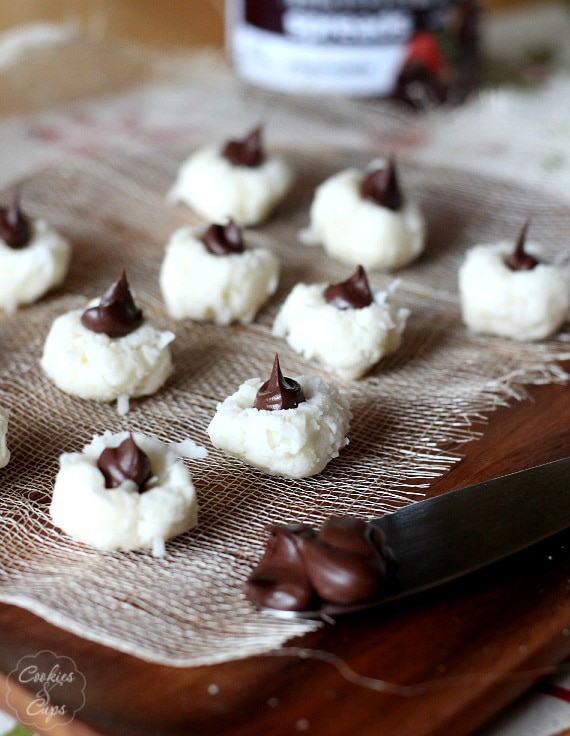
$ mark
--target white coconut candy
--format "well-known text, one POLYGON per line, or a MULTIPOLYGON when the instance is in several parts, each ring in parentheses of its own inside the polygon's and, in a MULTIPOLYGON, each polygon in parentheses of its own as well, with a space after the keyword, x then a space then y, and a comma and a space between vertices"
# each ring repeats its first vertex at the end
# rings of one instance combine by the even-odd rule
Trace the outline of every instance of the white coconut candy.
POLYGON ((19 200, 15 199, 9 208, 0 208, 0 308, 8 312, 13 312, 20 306, 31 304, 43 296, 50 290, 62 284, 68 271, 71 255, 71 247, 68 241, 50 227, 44 220, 27 218, 19 209, 19 200), (9 244, 12 240, 18 245, 9 244))
POLYGON ((80 398, 107 402, 118 400, 118 412, 123 415, 128 409, 128 398, 144 396, 156 392, 164 383, 172 371, 170 344, 176 336, 171 332, 159 330, 145 321, 124 336, 111 337, 104 332, 95 332, 83 323, 84 315, 101 307, 104 301, 109 299, 108 295, 122 283, 123 275, 104 296, 89 303, 87 310, 73 310, 62 315, 54 320, 46 339, 41 360, 41 366, 46 374, 62 391, 80 398))
POLYGON ((162 294, 168 313, 175 319, 190 319, 208 321, 224 325, 234 322, 246 324, 251 322, 260 308, 276 290, 279 277, 279 260, 267 247, 267 240, 262 236, 252 233, 239 234, 242 252, 212 253, 204 242, 205 234, 213 231, 222 233, 233 227, 232 233, 240 231, 232 221, 224 227, 220 225, 181 228, 174 233, 166 247, 166 252, 161 267, 159 281, 162 294))
POLYGON ((399 347, 409 313, 409 309, 396 307, 392 302, 395 283, 388 291, 371 294, 364 270, 359 268, 351 278, 341 284, 335 285, 298 283, 287 297, 276 317, 273 327, 273 334, 285 338, 291 347, 307 359, 317 361, 326 369, 345 379, 356 379, 362 376, 384 357, 394 352, 399 347), (331 288, 348 287, 348 295, 358 287, 357 278, 362 285, 360 293, 366 296, 361 306, 338 306, 326 298, 331 288))
POLYGON ((261 151, 261 128, 256 128, 242 141, 231 141, 223 145, 209 145, 198 149, 182 164, 178 172, 177 179, 168 197, 172 201, 185 203, 208 222, 220 222, 230 217, 243 226, 256 225, 264 221, 290 188, 293 178, 291 169, 284 159, 278 156, 264 156, 261 151))
POLYGON ((541 262, 541 246, 532 242, 525 246, 527 223, 521 232, 514 252, 512 243, 505 241, 478 245, 469 250, 459 270, 459 288, 463 321, 470 329, 477 333, 499 336, 519 341, 540 340, 558 331, 570 315, 570 272, 568 267, 541 262))
POLYGON ((250 379, 243 383, 235 393, 219 404, 208 428, 208 433, 213 444, 227 453, 268 474, 292 478, 301 478, 314 475, 322 471, 331 460, 339 455, 340 450, 348 444, 347 434, 352 414, 348 403, 335 385, 327 383, 318 377, 307 375, 293 379, 301 387, 305 400, 294 408, 268 409, 255 408, 256 397, 260 388, 266 384, 259 378, 250 379))
POLYGON ((190 472, 179 458, 182 443, 186 456, 202 458, 208 453, 193 442, 166 444, 140 433, 121 432, 116 434, 107 432, 96 437, 79 452, 65 453, 60 458, 60 468, 56 478, 50 510, 54 524, 74 539, 103 550, 126 550, 146 548, 159 557, 165 553, 165 541, 194 527, 197 522, 197 508, 196 495, 190 472), (150 478, 141 490, 133 480, 125 480, 115 487, 106 487, 105 476, 97 466, 101 455, 107 448, 117 449, 129 436, 148 458, 150 465, 150 478))
POLYGON ((301 239, 304 244, 322 244, 327 254, 339 261, 354 265, 361 265, 368 270, 389 271, 403 267, 418 257, 424 251, 425 237, 425 222, 419 206, 407 197, 402 197, 397 184, 393 162, 373 162, 367 170, 351 168, 337 173, 321 184, 316 190, 310 211, 310 223, 308 231, 303 231, 301 239))

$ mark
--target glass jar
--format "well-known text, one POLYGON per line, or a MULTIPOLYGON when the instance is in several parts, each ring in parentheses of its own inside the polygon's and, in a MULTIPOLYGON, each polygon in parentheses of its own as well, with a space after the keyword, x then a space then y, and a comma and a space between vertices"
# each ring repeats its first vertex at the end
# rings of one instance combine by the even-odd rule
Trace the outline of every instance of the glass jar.
POLYGON ((479 4, 476 0, 226 0, 227 42, 229 52, 238 74, 251 83, 281 92, 314 94, 321 93, 363 97, 398 97, 420 107, 446 100, 459 101, 475 86, 478 66, 479 4))

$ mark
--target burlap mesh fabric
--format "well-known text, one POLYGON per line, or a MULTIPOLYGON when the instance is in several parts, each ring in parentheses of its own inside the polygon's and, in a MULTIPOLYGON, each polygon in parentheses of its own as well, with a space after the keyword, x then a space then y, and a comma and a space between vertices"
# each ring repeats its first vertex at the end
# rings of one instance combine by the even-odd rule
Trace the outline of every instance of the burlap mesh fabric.
MULTIPOLYGON (((37 304, 2 318, 0 332, 0 404, 10 410, 9 444, 13 459, 0 473, 1 493, 0 600, 17 604, 72 632, 149 660, 179 666, 207 664, 269 651, 320 623, 273 619, 256 611, 242 596, 242 583, 262 552, 268 523, 301 521, 317 524, 332 513, 375 516, 420 499, 430 481, 459 459, 461 445, 477 436, 476 420, 500 403, 524 395, 523 383, 565 380, 556 360, 570 357, 564 334, 548 342, 527 345, 469 335, 460 321, 456 274, 466 246, 500 237, 514 238, 526 216, 533 215, 532 234, 546 245, 552 260, 565 255, 565 208, 536 194, 451 171, 403 167, 403 187, 421 202, 428 220, 429 240, 425 257, 398 273, 397 302, 412 309, 401 349, 360 381, 341 383, 354 411, 349 446, 319 476, 297 481, 268 477, 211 447, 205 431, 217 404, 249 377, 267 376, 277 350, 286 376, 312 372, 335 380, 294 353, 285 342, 270 335, 272 321, 283 298, 297 281, 328 282, 348 277, 350 269, 327 258, 321 248, 302 247, 297 240, 298 229, 305 226, 313 189, 325 177, 348 165, 367 163, 365 159, 339 153, 306 155, 285 151, 298 171, 295 188, 271 221, 260 229, 283 263, 279 291, 251 326, 218 327, 189 321, 173 322, 164 311, 158 288, 158 273, 166 241, 176 226, 197 221, 185 206, 167 206, 165 197, 182 156, 175 152, 83 162, 43 172, 24 184, 24 201, 30 214, 44 217, 72 241, 75 252, 66 285, 37 304), (108 430, 139 430, 169 442, 190 437, 208 448, 208 459, 188 461, 199 498, 199 526, 168 543, 165 558, 153 558, 149 552, 113 553, 97 551, 75 542, 53 526, 47 510, 60 453, 79 450, 95 434, 108 430), (165 387, 153 397, 132 401, 129 415, 120 418, 114 405, 82 401, 62 393, 43 376, 38 363, 45 337, 54 317, 101 293, 124 268, 148 320, 177 333, 173 348, 175 371, 165 387)), ((394 280, 393 275, 371 274, 372 287, 384 288, 394 280)))

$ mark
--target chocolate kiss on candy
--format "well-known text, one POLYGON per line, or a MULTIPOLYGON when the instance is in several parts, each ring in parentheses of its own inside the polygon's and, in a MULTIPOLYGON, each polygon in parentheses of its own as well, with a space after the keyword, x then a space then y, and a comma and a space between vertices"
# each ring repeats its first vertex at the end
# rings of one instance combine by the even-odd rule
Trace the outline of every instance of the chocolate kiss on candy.
POLYGON ((139 493, 144 492, 146 484, 151 476, 151 468, 148 456, 139 448, 130 434, 117 448, 106 448, 101 454, 96 465, 105 477, 105 488, 114 488, 119 486, 125 481, 132 481, 137 484, 139 493))
POLYGON ((263 164, 264 156, 262 145, 262 126, 258 126, 251 131, 243 140, 231 140, 227 142, 222 151, 222 155, 234 166, 243 166, 253 168, 263 164))
POLYGON ((103 333, 112 338, 123 337, 135 331, 143 322, 143 313, 135 304, 128 285, 125 271, 123 271, 119 279, 103 295, 98 306, 89 308, 81 315, 81 323, 88 329, 96 333, 103 333))
POLYGON ((244 252, 244 246, 241 229, 231 218, 226 225, 212 224, 206 231, 202 239, 209 252, 215 255, 219 255, 223 256, 233 254, 238 254, 244 252))
POLYGON ((330 304, 340 309, 358 309, 367 307, 372 303, 373 299, 365 270, 362 266, 358 266, 353 275, 345 281, 338 283, 329 285, 324 292, 324 298, 330 304))
POLYGON ((20 194, 16 193, 10 205, 5 208, 0 208, 0 238, 10 247, 14 249, 19 249, 25 247, 31 239, 32 235, 32 228, 29 219, 22 211, 20 205, 20 194))
POLYGON ((366 176, 361 185, 360 193, 362 198, 384 207, 395 211, 401 209, 403 202, 403 198, 398 183, 394 161, 391 158, 386 164, 374 169, 366 176))
POLYGON ((311 526, 299 524, 287 526, 274 525, 269 528, 270 536, 267 542, 265 553, 245 584, 245 594, 260 606, 284 610, 302 610, 310 607, 314 599, 314 591, 306 573, 300 551, 299 538, 316 536, 311 526))
POLYGON ((507 265, 511 270, 518 271, 533 270, 540 261, 531 255, 525 252, 525 245, 527 232, 530 224, 530 220, 527 220, 520 232, 514 251, 505 261, 507 265))
POLYGON ((303 391, 299 383, 292 379, 283 376, 280 367, 278 355, 276 353, 270 378, 261 386, 256 395, 254 406, 257 410, 267 410, 271 411, 296 408, 300 404, 306 401, 303 391))

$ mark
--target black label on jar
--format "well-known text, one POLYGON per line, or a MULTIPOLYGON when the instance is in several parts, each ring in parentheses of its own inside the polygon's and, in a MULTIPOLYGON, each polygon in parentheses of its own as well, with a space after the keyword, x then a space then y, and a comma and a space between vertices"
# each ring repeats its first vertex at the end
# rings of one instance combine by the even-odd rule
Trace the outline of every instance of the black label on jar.
POLYGON ((408 101, 424 103, 441 102, 449 96, 450 90, 462 88, 461 94, 474 83, 478 41, 478 3, 474 0, 313 0, 228 0, 231 51, 238 72, 249 81, 281 91, 338 93, 357 96, 396 96, 408 101))
POLYGON ((368 0, 275 0, 245 0, 245 21, 251 25, 266 31, 286 36, 299 41, 320 44, 332 43, 357 45, 405 43, 419 27, 439 30, 442 26, 445 12, 452 4, 451 0, 406 2, 395 0, 380 3, 368 0))

